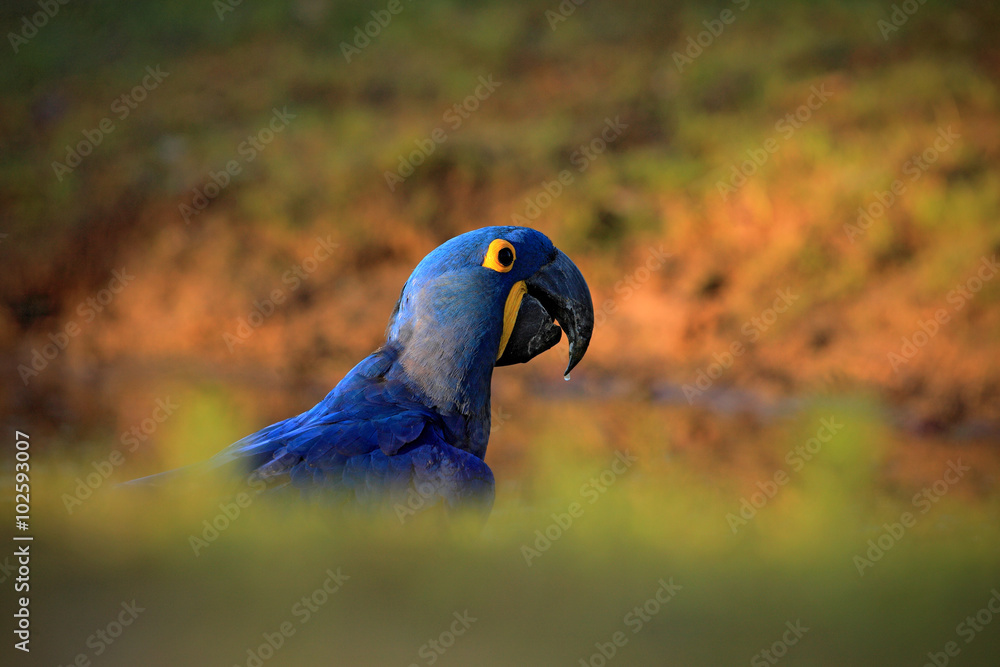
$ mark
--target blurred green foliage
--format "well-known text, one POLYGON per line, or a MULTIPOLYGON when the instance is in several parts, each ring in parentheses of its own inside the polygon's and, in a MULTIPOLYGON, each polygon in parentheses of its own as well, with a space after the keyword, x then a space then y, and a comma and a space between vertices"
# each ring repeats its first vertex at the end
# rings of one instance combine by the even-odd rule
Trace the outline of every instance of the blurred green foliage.
MULTIPOLYGON (((448 629, 454 612, 468 611, 477 621, 441 659, 443 664, 576 664, 621 629, 629 639, 616 659, 623 664, 743 664, 781 638, 787 620, 810 629, 789 652, 790 665, 915 664, 953 639, 962 641, 963 664, 984 664, 998 644, 991 626, 967 646, 954 627, 989 601, 1000 540, 997 497, 974 499, 975 473, 959 481, 924 514, 911 498, 918 488, 885 489, 876 473, 891 462, 890 438, 867 408, 848 404, 818 404, 796 417, 780 421, 749 443, 774 460, 774 469, 726 482, 696 473, 673 444, 649 437, 626 443, 634 464, 614 467, 615 453, 603 450, 586 424, 568 418, 576 408, 555 401, 517 416, 538 432, 519 476, 500 468, 496 511, 484 527, 476 517, 357 513, 303 503, 295 497, 258 497, 240 509, 232 486, 200 479, 197 487, 171 491, 104 486, 69 515, 54 493, 36 506, 37 595, 44 659, 66 664, 123 601, 134 600, 148 610, 101 659, 102 664, 246 664, 248 648, 254 649, 286 619, 299 629, 267 664, 425 664, 419 647, 448 629), (309 620, 292 615, 293 604, 322 585, 327 567, 351 577, 309 620), (626 615, 655 595, 661 580, 682 586, 673 599, 641 625, 626 615), (798 471, 785 457, 815 437, 822 421, 840 426, 798 471), (887 543, 885 524, 896 524, 907 510, 916 516, 915 524, 887 543), (785 484, 769 484, 780 469, 789 475, 785 484), (740 506, 743 498, 758 505, 751 516, 740 506), (855 557, 875 559, 860 574, 855 557), (884 554, 869 551, 881 538, 884 554)), ((36 485, 71 493, 85 465, 58 471, 43 463, 36 485)), ((171 438, 192 441, 230 426, 198 417, 174 426, 171 438)), ((633 409, 634 437, 662 420, 661 408, 633 409)))

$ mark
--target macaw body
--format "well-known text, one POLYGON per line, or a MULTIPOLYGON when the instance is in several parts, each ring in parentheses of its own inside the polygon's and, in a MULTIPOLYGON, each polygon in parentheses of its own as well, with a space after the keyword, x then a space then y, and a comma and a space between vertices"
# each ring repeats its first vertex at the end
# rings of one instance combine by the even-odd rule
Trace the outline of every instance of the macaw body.
POLYGON ((450 507, 492 504, 494 482, 492 472, 483 460, 490 428, 490 412, 467 415, 456 412, 446 412, 430 407, 427 397, 410 387, 400 363, 398 347, 389 342, 353 368, 323 400, 308 411, 258 431, 217 454, 213 462, 222 465, 240 459, 253 477, 271 483, 285 481, 308 492, 316 490, 368 505, 404 498, 413 488, 432 505, 442 498, 450 507))
POLYGON ((389 323, 385 344, 354 367, 321 402, 307 411, 263 429, 229 446, 207 462, 211 467, 236 466, 251 479, 265 481, 270 488, 289 485, 372 506, 418 493, 424 507, 444 503, 449 509, 473 505, 488 511, 494 497, 494 477, 484 460, 490 432, 490 387, 494 366, 525 362, 559 342, 561 325, 571 343, 567 374, 585 354, 593 326, 593 309, 587 285, 576 266, 541 233, 524 227, 486 227, 451 239, 423 259, 406 282, 389 323))

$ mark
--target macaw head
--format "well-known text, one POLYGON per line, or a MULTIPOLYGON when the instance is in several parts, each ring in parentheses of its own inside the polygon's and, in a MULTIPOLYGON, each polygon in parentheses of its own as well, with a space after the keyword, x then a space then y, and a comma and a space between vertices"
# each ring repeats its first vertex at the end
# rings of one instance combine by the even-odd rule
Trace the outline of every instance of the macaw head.
POLYGON ((542 233, 525 227, 499 226, 475 230, 450 239, 423 258, 407 281, 388 325, 387 340, 399 350, 399 359, 406 372, 439 407, 469 407, 484 400, 488 411, 490 378, 494 367, 526 362, 555 345, 565 330, 569 344, 569 360, 565 372, 567 376, 586 353, 594 325, 592 300, 586 282, 575 264, 542 233))

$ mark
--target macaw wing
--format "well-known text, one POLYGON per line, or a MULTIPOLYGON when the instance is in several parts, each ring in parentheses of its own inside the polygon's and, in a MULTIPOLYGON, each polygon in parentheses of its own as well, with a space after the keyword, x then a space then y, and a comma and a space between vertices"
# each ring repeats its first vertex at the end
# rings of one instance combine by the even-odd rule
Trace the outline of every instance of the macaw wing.
POLYGON ((494 483, 491 469, 481 459, 450 444, 444 417, 417 400, 402 382, 384 377, 392 358, 378 352, 361 362, 324 400, 306 412, 277 423, 234 443, 212 459, 217 467, 239 461, 244 471, 272 486, 290 484, 306 492, 315 491, 354 498, 363 503, 398 502, 428 506, 443 501, 451 507, 477 500, 488 507, 492 503, 494 483))
POLYGON ((415 511, 444 502, 449 508, 478 503, 487 508, 492 505, 494 481, 489 467, 478 457, 448 444, 438 417, 425 410, 411 409, 367 418, 359 417, 358 410, 308 419, 294 418, 268 428, 235 444, 219 455, 221 462, 250 456, 251 475, 273 486, 291 485, 310 495, 326 495, 356 500, 362 504, 388 503, 393 507, 415 511))
POLYGON ((365 420, 354 417, 340 421, 309 424, 293 430, 283 436, 284 445, 275 451, 272 459, 255 470, 255 475, 269 483, 286 480, 307 492, 331 491, 335 496, 351 496, 362 504, 392 503, 394 507, 405 507, 414 511, 443 502, 451 508, 474 502, 493 504, 493 474, 481 459, 446 443, 439 425, 426 414, 416 411, 405 411, 394 415, 365 420))
POLYGON ((391 412, 384 405, 379 409, 361 405, 359 409, 315 416, 311 411, 268 427, 237 442, 214 457, 215 463, 220 466, 240 458, 264 478, 287 472, 288 465, 303 460, 313 468, 328 469, 339 466, 344 460, 378 449, 389 456, 418 441, 428 424, 437 420, 428 411, 406 410, 391 412))
POLYGON ((391 364, 392 358, 378 351, 362 361, 318 404, 305 412, 267 427, 240 440, 218 453, 212 460, 216 468, 238 460, 251 470, 290 454, 307 458, 314 464, 321 465, 326 458, 359 455, 381 446, 389 455, 416 439, 427 423, 436 419, 436 415, 425 406, 414 400, 402 382, 385 381, 384 374, 391 364))

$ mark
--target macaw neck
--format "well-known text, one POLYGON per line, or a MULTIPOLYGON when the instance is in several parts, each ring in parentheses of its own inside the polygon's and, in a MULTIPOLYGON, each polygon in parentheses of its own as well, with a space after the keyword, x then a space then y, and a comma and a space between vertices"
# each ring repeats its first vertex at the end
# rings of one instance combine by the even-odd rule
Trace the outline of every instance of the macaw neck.
POLYGON ((445 335, 432 340, 416 342, 411 338, 408 345, 402 346, 397 363, 405 373, 407 381, 429 399, 431 404, 444 414, 456 413, 472 417, 485 413, 489 415, 491 380, 496 353, 484 349, 482 354, 476 351, 477 345, 467 346, 451 344, 445 335))
POLYGON ((396 364, 408 385, 425 396, 430 404, 446 417, 464 418, 466 435, 465 449, 481 457, 484 453, 489 434, 491 378, 499 347, 502 325, 502 300, 486 291, 470 289, 468 278, 462 282, 451 282, 444 276, 432 282, 407 285, 388 328, 387 343, 398 351, 396 364))
POLYGON ((481 355, 469 354, 470 348, 453 347, 446 345, 413 345, 411 337, 411 344, 400 349, 394 368, 395 374, 406 383, 415 394, 442 416, 443 425, 451 432, 453 446, 465 450, 482 459, 485 455, 490 433, 492 360, 484 365, 481 355))

